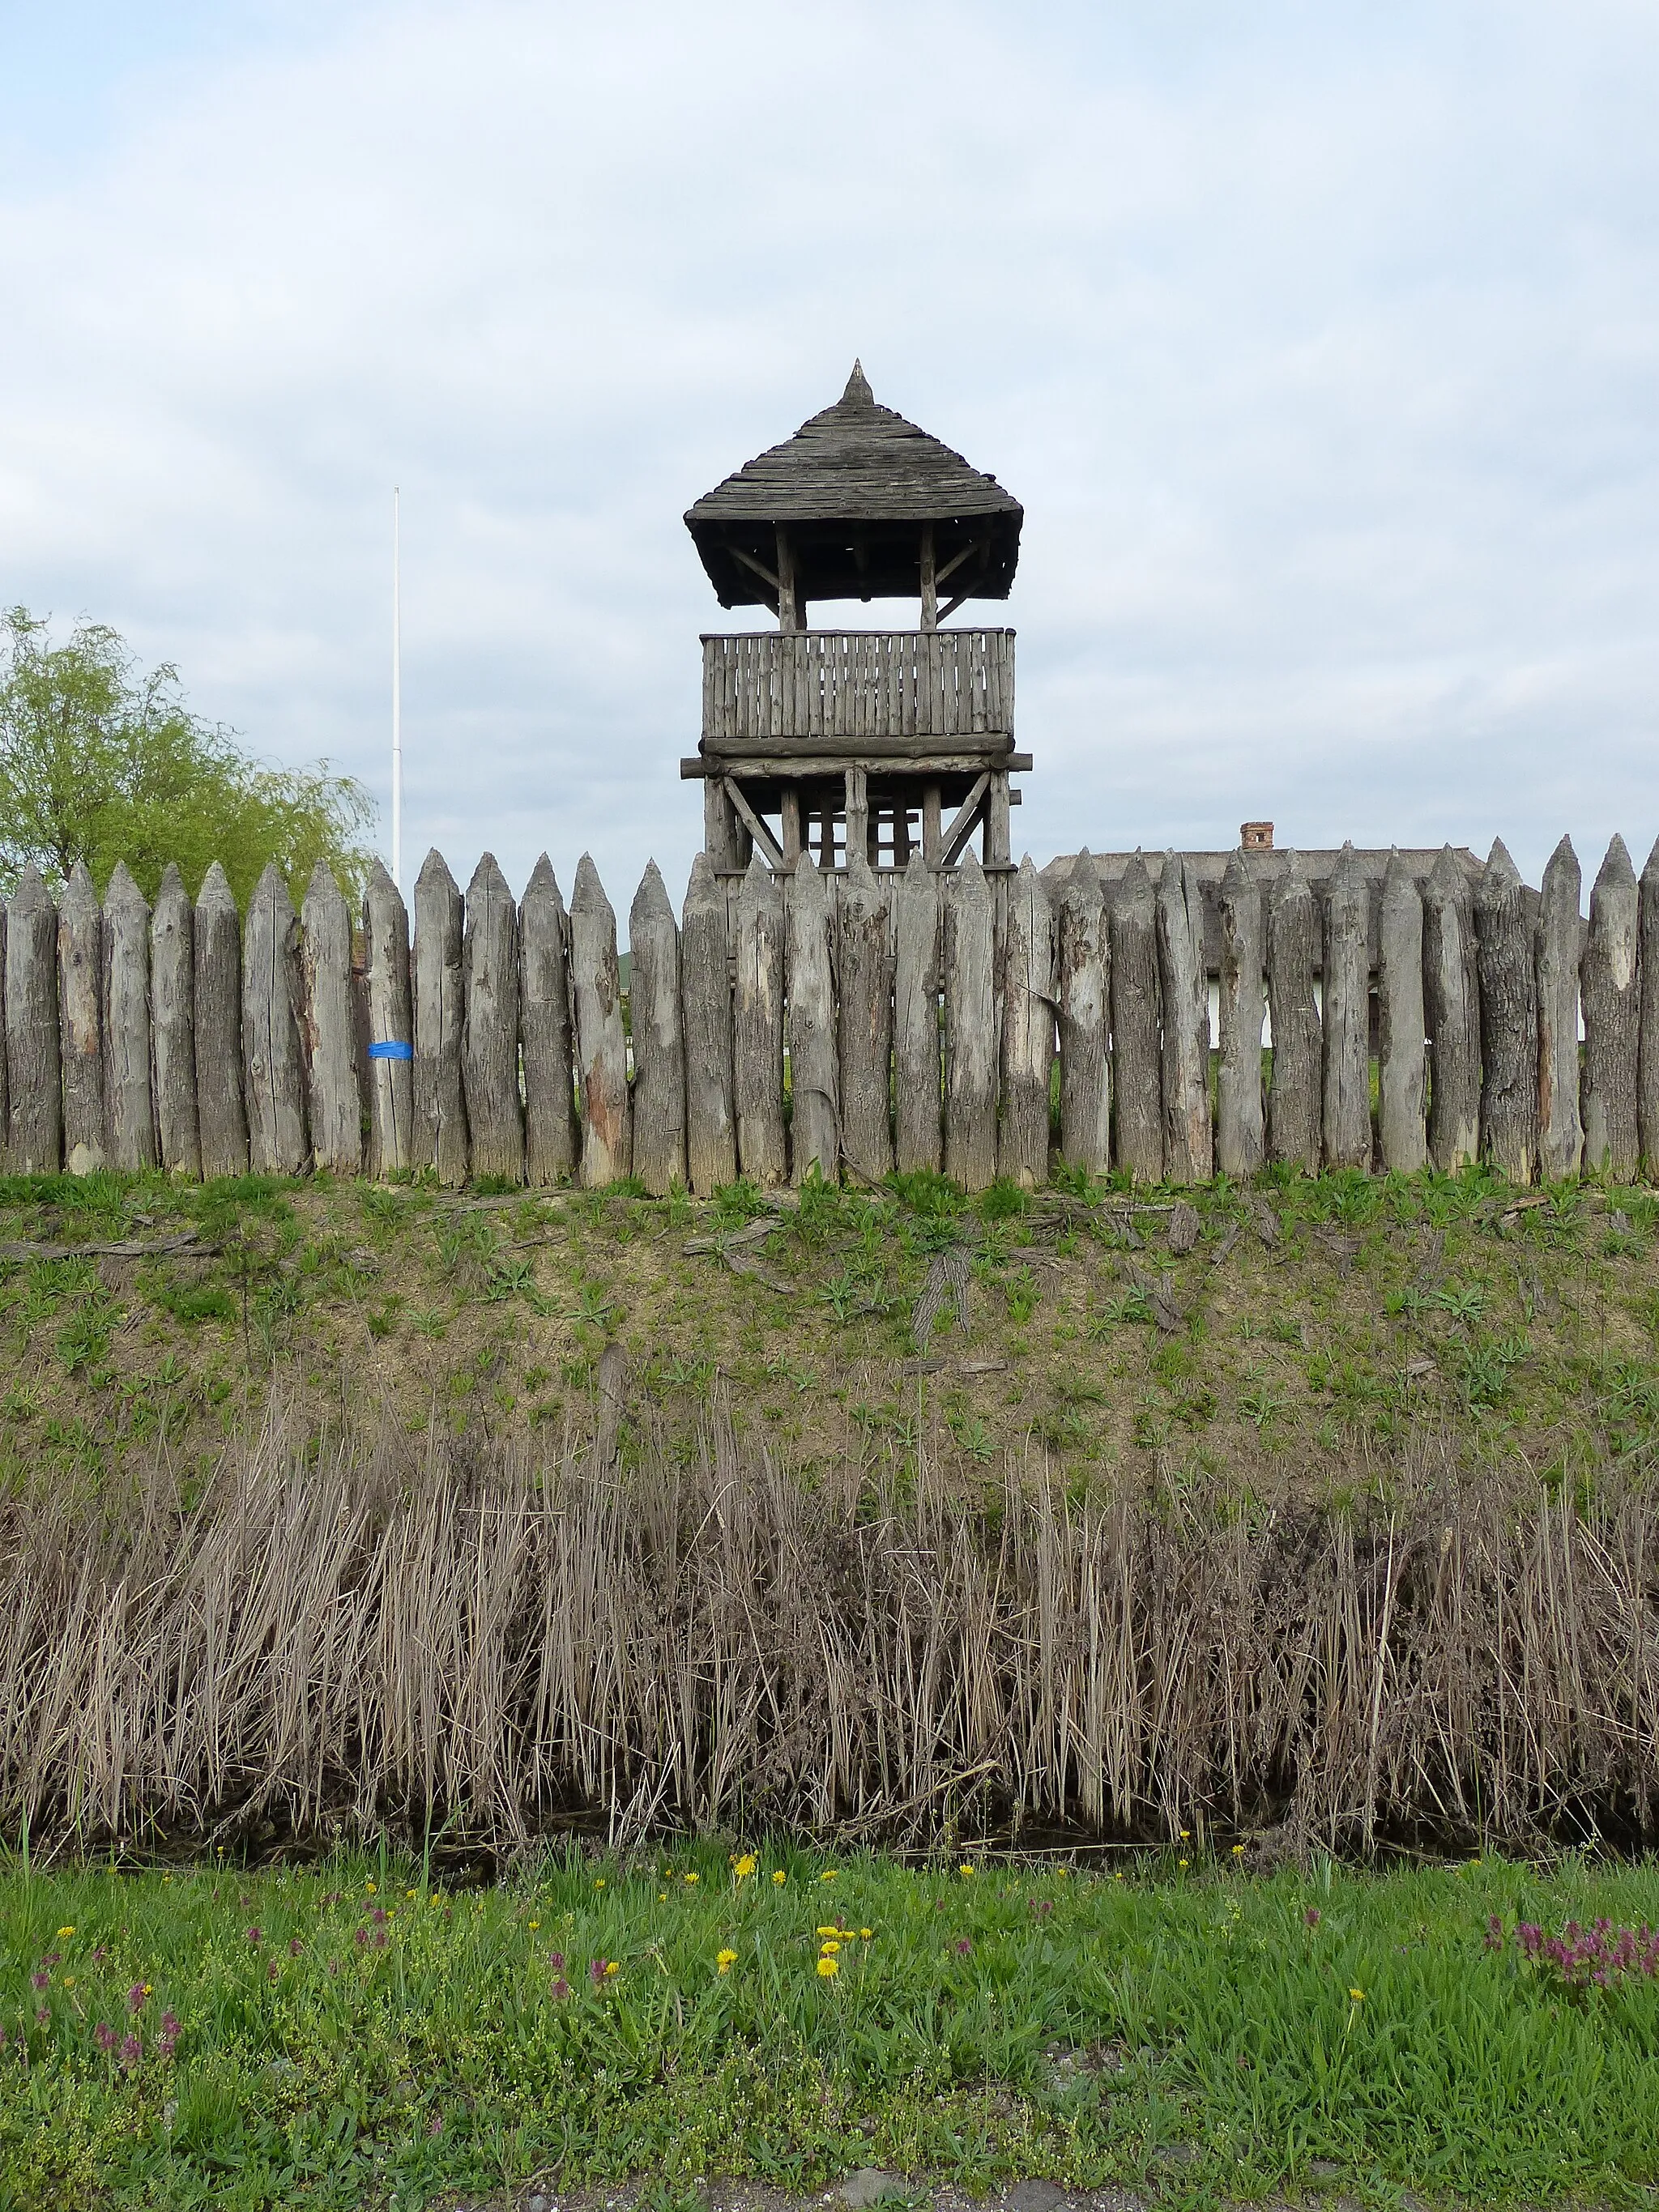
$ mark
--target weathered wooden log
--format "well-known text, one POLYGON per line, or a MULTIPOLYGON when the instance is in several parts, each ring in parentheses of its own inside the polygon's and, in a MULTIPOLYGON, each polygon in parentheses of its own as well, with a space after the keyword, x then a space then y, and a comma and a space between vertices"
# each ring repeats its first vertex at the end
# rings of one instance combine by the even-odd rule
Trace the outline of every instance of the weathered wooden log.
POLYGON ((1160 1058, 1165 1180, 1186 1186, 1209 1181, 1214 1170, 1208 1090, 1209 1038, 1206 982, 1202 953, 1202 897, 1194 878, 1189 884, 1182 857, 1171 850, 1165 854, 1155 905, 1163 1023, 1160 1058))
POLYGON ((686 1159, 690 1186, 702 1198, 735 1181, 738 1173, 732 990, 726 893, 706 852, 694 857, 683 909, 681 977, 686 1073, 686 1159))
POLYGON ((1269 1008, 1272 1030, 1272 1060, 1267 1108, 1268 1159, 1315 1174, 1322 1163, 1322 1080, 1321 1017, 1315 994, 1315 976, 1321 965, 1320 914, 1299 855, 1288 854, 1268 906, 1267 928, 1269 1008))
POLYGON ((892 1171, 894 1158, 890 1091, 893 1042, 894 957, 890 901, 861 851, 850 851, 836 914, 839 1075, 843 1160, 852 1175, 866 1182, 878 1182, 892 1171))
POLYGON ((1155 893, 1144 859, 1138 850, 1121 878, 1110 917, 1110 983, 1116 1164, 1137 1182, 1157 1182, 1164 1170, 1160 1036, 1161 1018, 1155 893))
POLYGON ((901 1174, 939 1171, 942 1156, 940 1036, 939 902, 937 879, 918 849, 912 851, 895 894, 894 955, 894 1078, 896 1168, 901 1174))
POLYGON ((453 1188, 465 1182, 468 1169, 468 1137, 461 1068, 461 1042, 464 1015, 462 894, 442 856, 433 848, 422 865, 414 889, 415 933, 412 958, 414 1021, 413 1103, 417 1139, 417 1165, 434 1165, 441 1185, 453 1188))
POLYGON ((352 979, 352 933, 350 912, 329 863, 318 860, 301 903, 301 1028, 307 1079, 308 1118, 313 1163, 318 1169, 345 1176, 357 1176, 362 1166, 361 1073, 358 1066, 352 979))
POLYGON ((525 1172, 525 1142, 519 1066, 519 955, 517 907, 494 854, 483 854, 465 893, 462 954, 464 1002, 461 1061, 471 1175, 522 1182, 525 1172))
POLYGON ((1480 1021, 1473 902, 1468 874, 1452 848, 1447 844, 1437 858, 1423 891, 1423 946, 1425 1030, 1429 1048, 1428 1144, 1434 1165, 1443 1174, 1453 1174, 1478 1158, 1480 1072, 1480 1021))
POLYGON ((996 1176, 997 1048, 994 903, 990 886, 977 857, 970 851, 945 885, 942 916, 943 972, 945 1030, 944 1171, 972 1193, 988 1188, 996 1176))
POLYGON ((582 1122, 581 1183, 587 1188, 602 1188, 632 1173, 632 1133, 614 913, 591 857, 585 853, 579 862, 570 908, 572 999, 576 1041, 576 1070, 582 1122))
POLYGON ((52 898, 33 864, 27 867, 9 903, 5 952, 5 1020, 9 1083, 9 1148, 11 1173, 26 1175, 58 1173, 62 1164, 61 1047, 58 1000, 58 917, 52 898))
POLYGON ((1583 1100, 1584 1164, 1623 1182, 1632 1180, 1638 1172, 1641 1153, 1638 1104, 1641 998, 1639 960, 1640 892, 1626 847, 1615 833, 1592 888, 1582 976, 1584 1029, 1583 1100))
POLYGON ((526 1178, 535 1187, 550 1187, 574 1176, 580 1154, 580 1132, 575 1099, 574 1036, 569 984, 569 924, 560 889, 546 854, 537 860, 520 906, 520 1021, 526 1110, 526 1178))
POLYGON ((241 928, 236 902, 222 866, 216 860, 204 875, 194 913, 193 998, 197 1104, 203 1176, 208 1178, 246 1175, 250 1161, 248 1126, 245 1104, 242 1037, 241 928))
POLYGON ((1220 939, 1218 991, 1218 1056, 1216 1141, 1218 1170, 1229 1177, 1244 1181, 1260 1171, 1264 1160, 1265 1126, 1262 1045, 1266 1008, 1264 924, 1261 890, 1241 848, 1231 854, 1220 885, 1218 905, 1220 939))
POLYGON ((4 982, 6 965, 7 912, 5 902, 0 898, 0 1169, 10 1172, 10 1114, 8 1046, 4 1013, 4 982))
POLYGON ((791 1096, 791 1175, 797 1186, 805 1181, 816 1167, 826 1181, 839 1176, 841 1135, 836 1026, 829 896, 824 880, 805 851, 789 880, 786 902, 787 1021, 791 1096))
POLYGON ((734 1077, 739 1167, 744 1176, 762 1187, 781 1184, 787 1174, 783 1072, 785 939, 784 902, 781 884, 758 852, 752 854, 738 895, 734 1006, 734 1077))
POLYGON ((87 1175, 106 1165, 107 1158, 103 1053, 103 914, 90 871, 82 859, 72 868, 58 909, 58 995, 63 1094, 63 1146, 66 1170, 73 1176, 87 1175))
POLYGON ((243 1038, 251 1164, 255 1173, 295 1175, 302 1172, 309 1158, 300 1010, 301 989, 298 921, 280 871, 269 863, 254 887, 246 920, 243 958, 243 1038))
POLYGON ((998 1133, 999 1174, 1029 1188, 1048 1182, 1051 1091, 1054 1052, 1054 927, 1048 898, 1028 854, 1007 887, 1001 963, 1000 1080, 1002 1105, 998 1133))
POLYGON ((686 1074, 681 999, 679 930, 655 860, 649 861, 630 908, 629 928, 631 1030, 635 1069, 632 1099, 633 1171, 653 1195, 664 1196, 676 1185, 684 1187, 686 1170, 686 1074))
POLYGON ((1424 992, 1424 922, 1422 900, 1411 872, 1396 848, 1391 853, 1383 879, 1379 913, 1378 1009, 1379 1014, 1379 1132, 1382 1164, 1389 1170, 1415 1174, 1428 1160, 1426 1120, 1426 1038, 1424 992))
POLYGON ((363 933, 367 957, 368 1035, 364 1043, 368 1110, 368 1171, 381 1179, 410 1170, 417 1164, 413 1084, 413 1024, 408 911, 397 884, 377 858, 372 862, 364 896, 363 933))
POLYGON ((1069 869, 1061 893, 1056 928, 1057 1016, 1060 1064, 1060 1155, 1070 1166, 1096 1176, 1107 1174, 1110 1159, 1111 1073, 1109 1054, 1110 975, 1109 927, 1098 872, 1085 848, 1069 869))
POLYGON ((1514 1183, 1531 1182, 1536 1154, 1539 1055, 1537 998, 1532 936, 1523 884, 1502 839, 1495 841, 1476 893, 1475 912, 1482 1065, 1480 1116, 1482 1154, 1514 1183))
POLYGON ((106 889, 103 931, 106 1108, 106 1143, 111 1165, 122 1171, 135 1172, 154 1168, 158 1162, 154 1100, 149 989, 150 908, 125 863, 117 861, 106 889))
POLYGON ((1370 1170, 1372 1139, 1370 1092, 1369 887, 1350 842, 1345 844, 1330 882, 1325 921, 1322 1008, 1322 1105, 1324 1158, 1328 1167, 1370 1170))
POLYGON ((190 901, 177 865, 169 862, 163 872, 150 924, 151 1035, 154 1066, 157 1142, 162 1167, 171 1175, 195 1181, 202 1171, 198 1106, 194 1022, 194 921, 190 901))
POLYGON ((1638 1059, 1638 1127, 1643 1167, 1650 1180, 1659 1180, 1659 840, 1656 842, 1642 872, 1639 885, 1638 987, 1640 1000, 1640 1033, 1638 1059))
POLYGON ((1584 1137, 1580 1117, 1579 1021, 1579 967, 1582 948, 1581 870, 1570 838, 1564 836, 1545 868, 1534 940, 1538 1040, 1537 1138, 1539 1172, 1546 1181, 1558 1181, 1579 1172, 1584 1137))

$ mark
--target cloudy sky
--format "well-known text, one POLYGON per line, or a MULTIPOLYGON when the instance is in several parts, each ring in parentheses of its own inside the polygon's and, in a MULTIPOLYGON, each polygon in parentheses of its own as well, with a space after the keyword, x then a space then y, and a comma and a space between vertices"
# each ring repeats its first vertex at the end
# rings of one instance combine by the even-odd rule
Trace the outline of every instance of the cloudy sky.
POLYGON ((878 397, 996 473, 1027 508, 1018 586, 1019 743, 1036 756, 1016 836, 1040 860, 1077 845, 1228 847, 1244 817, 1273 817, 1281 843, 1508 842, 1530 874, 1565 828, 1591 873, 1614 827, 1644 859, 1659 818, 1659 10, 1634 0, 1370 0, 878 4, 392 4, 0 0, 0 598, 118 625, 146 659, 176 662, 196 707, 278 760, 326 757, 388 793, 390 497, 404 493, 406 876, 436 842, 463 878, 488 845, 519 887, 544 846, 564 881, 591 848, 621 908, 649 854, 680 881, 701 835, 700 799, 676 768, 697 739, 698 631, 754 621, 715 606, 680 520, 692 499, 838 394, 856 353, 878 397))

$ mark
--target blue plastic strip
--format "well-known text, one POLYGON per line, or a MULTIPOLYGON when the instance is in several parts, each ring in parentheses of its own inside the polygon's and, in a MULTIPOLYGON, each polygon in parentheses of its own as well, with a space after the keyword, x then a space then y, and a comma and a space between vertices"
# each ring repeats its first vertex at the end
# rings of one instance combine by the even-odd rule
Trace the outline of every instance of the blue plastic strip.
POLYGON ((370 1059, 400 1060, 413 1060, 412 1045, 405 1042, 372 1042, 368 1048, 370 1059))

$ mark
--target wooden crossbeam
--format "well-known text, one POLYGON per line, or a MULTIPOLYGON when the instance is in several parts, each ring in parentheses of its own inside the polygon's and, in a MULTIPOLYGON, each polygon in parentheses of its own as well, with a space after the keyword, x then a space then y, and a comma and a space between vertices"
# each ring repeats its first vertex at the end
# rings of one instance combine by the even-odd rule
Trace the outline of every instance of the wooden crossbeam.
MULTIPOLYGON (((960 561, 974 551, 981 552, 980 575, 988 567, 990 540, 985 539, 964 550, 963 553, 953 557, 941 574, 947 574, 958 565, 960 561)), ((939 620, 943 621, 963 604, 970 595, 972 588, 971 585, 957 592, 939 612, 939 620)))
POLYGON ((785 865, 782 848, 762 819, 747 801, 736 781, 729 777, 723 780, 725 790, 738 816, 775 870, 781 870, 785 865))
POLYGON ((991 543, 988 536, 972 540, 935 571, 935 586, 944 583, 962 563, 976 554, 988 552, 991 543))
POLYGON ((955 864, 973 831, 990 785, 990 773, 983 772, 978 777, 944 836, 941 865, 948 868, 955 864))
POLYGON ((744 565, 769 586, 775 594, 781 593, 782 587, 779 576, 757 558, 741 547, 732 544, 726 548, 734 558, 744 565))

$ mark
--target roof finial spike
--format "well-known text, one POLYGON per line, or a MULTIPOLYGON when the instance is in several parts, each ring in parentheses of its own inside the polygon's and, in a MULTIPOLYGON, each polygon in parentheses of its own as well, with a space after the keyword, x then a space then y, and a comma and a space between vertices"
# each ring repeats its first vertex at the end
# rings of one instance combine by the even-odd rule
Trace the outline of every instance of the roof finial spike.
POLYGON ((841 404, 844 406, 872 408, 875 404, 872 390, 859 359, 855 359, 841 404))

